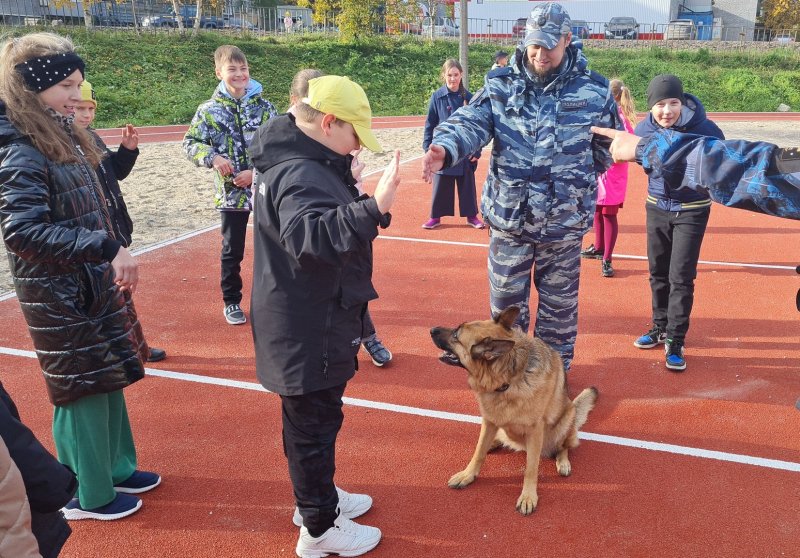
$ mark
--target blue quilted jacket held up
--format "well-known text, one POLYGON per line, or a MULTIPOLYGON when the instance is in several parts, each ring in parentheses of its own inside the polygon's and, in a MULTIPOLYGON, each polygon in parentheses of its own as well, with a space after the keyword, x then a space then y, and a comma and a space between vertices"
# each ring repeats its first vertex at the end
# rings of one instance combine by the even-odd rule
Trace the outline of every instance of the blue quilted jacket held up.
POLYGON ((597 188, 596 177, 612 164, 607 141, 590 133, 590 126, 621 128, 607 79, 587 68, 588 63, 578 43, 572 43, 567 48, 557 75, 547 84, 536 84, 525 69, 522 51, 517 50, 514 65, 488 72, 483 89, 477 91, 468 105, 459 109, 435 130, 433 142, 447 150, 453 166, 492 141, 492 155, 489 172, 483 188, 481 206, 482 212, 490 227, 520 236, 523 241, 555 241, 581 238, 592 225, 597 188))
POLYGON ((657 131, 646 141, 642 141, 637 149, 637 159, 650 177, 661 179, 671 190, 685 192, 697 191, 724 205, 785 218, 800 220, 800 151, 796 148, 780 148, 770 143, 739 140, 719 140, 715 138, 679 133, 670 129, 657 131))

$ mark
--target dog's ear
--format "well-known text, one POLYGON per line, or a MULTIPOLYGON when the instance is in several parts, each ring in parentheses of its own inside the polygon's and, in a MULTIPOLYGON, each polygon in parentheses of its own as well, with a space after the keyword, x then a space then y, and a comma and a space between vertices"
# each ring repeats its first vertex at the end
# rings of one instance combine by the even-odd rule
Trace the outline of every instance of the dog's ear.
POLYGON ((517 306, 509 306, 502 311, 493 321, 498 324, 509 330, 511 330, 516 321, 516 320, 520 313, 520 308, 517 306))
POLYGON ((509 352, 514 348, 514 341, 505 339, 495 339, 487 337, 478 343, 472 346, 471 351, 471 357, 475 360, 481 359, 487 361, 492 361, 509 352))

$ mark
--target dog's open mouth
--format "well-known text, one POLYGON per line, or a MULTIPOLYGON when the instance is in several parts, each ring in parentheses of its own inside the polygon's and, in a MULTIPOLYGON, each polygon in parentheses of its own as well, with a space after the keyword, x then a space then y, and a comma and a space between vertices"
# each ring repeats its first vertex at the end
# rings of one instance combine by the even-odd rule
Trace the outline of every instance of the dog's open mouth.
POLYGON ((464 367, 457 355, 449 351, 445 350, 439 357, 439 360, 444 363, 453 366, 464 367))

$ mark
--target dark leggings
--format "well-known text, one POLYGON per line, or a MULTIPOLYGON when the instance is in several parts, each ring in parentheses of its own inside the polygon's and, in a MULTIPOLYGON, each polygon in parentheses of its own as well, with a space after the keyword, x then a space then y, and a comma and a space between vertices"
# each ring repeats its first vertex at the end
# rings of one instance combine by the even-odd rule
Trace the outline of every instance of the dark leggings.
POLYGON ((618 226, 617 215, 602 214, 599 207, 595 214, 595 241, 594 245, 596 250, 603 250, 603 260, 611 261, 613 252, 618 234, 618 226))

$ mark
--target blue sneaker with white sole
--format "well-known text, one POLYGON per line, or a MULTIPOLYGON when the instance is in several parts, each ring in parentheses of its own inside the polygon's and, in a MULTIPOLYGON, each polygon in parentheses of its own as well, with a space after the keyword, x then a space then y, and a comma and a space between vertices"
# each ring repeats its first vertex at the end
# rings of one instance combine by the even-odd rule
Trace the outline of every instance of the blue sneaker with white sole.
POLYGON ((61 510, 67 520, 71 521, 87 519, 92 519, 106 521, 120 519, 132 515, 141 508, 142 502, 138 497, 126 494, 117 493, 115 499, 106 505, 95 508, 87 509, 81 507, 78 498, 73 499, 61 510))
POLYGON ((161 477, 157 474, 152 472, 136 470, 128 479, 115 485, 114 488, 117 492, 129 494, 137 494, 149 491, 161 484, 161 477))

